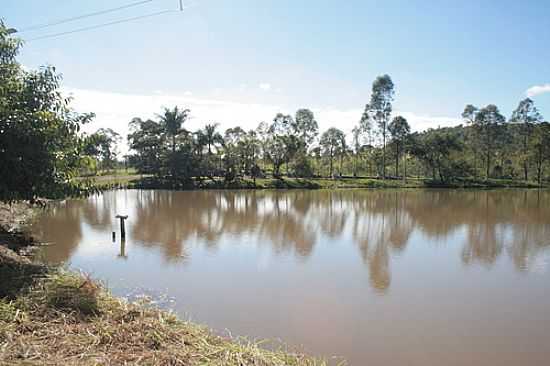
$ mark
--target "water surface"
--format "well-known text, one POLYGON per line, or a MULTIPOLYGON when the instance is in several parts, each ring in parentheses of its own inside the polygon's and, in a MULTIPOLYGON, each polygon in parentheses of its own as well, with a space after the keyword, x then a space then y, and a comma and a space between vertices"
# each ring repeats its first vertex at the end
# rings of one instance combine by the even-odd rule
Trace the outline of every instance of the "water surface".
POLYGON ((137 294, 148 294, 183 317, 206 324, 219 332, 282 340, 314 355, 343 356, 352 365, 548 365, 550 358, 550 193, 546 191, 461 191, 439 190, 390 191, 343 190, 339 191, 213 191, 182 192, 129 190, 110 192, 84 200, 68 201, 45 212, 33 229, 52 245, 45 248, 43 256, 50 263, 66 262, 106 282, 115 294, 132 298, 137 294), (119 231, 115 214, 128 214, 126 243, 111 241, 111 231, 119 231))

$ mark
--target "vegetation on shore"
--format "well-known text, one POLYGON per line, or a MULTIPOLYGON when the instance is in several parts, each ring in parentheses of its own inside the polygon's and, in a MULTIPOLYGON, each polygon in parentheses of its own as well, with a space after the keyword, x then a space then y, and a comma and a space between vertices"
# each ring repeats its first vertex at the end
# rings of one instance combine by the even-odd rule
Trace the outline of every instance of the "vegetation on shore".
MULTIPOLYGON (((451 182, 419 178, 410 178, 406 180, 388 179, 384 180, 373 178, 359 177, 337 178, 333 179, 323 178, 290 178, 286 177, 274 178, 254 178, 244 177, 228 182, 222 178, 204 179, 199 180, 195 179, 189 180, 176 185, 169 179, 162 179, 157 177, 126 174, 108 175, 88 178, 88 184, 96 189, 101 190, 125 188, 130 189, 173 189, 186 190, 209 189, 352 189, 378 189, 421 188, 484 189, 507 188, 541 188, 538 182, 507 179, 490 179, 486 180, 466 179, 456 179, 451 182)), ((542 188, 549 187, 545 183, 542 188)))

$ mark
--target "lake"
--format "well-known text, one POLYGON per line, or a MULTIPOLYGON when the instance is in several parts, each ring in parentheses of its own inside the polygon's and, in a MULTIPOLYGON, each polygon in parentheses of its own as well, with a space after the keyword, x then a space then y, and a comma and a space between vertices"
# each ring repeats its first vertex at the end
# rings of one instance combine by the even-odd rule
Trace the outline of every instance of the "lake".
POLYGON ((280 339, 295 349, 314 355, 344 357, 352 365, 548 365, 550 354, 550 192, 533 190, 456 191, 446 190, 193 191, 187 192, 119 190, 81 200, 69 200, 44 211, 32 230, 49 244, 41 254, 48 263, 67 262, 71 268, 79 269, 106 283, 114 293, 132 300, 147 294, 160 306, 174 310, 180 317, 208 325, 221 335, 242 335, 257 339, 280 339), (126 243, 120 242, 117 214, 128 215, 126 243), (116 241, 112 242, 111 232, 117 231, 116 241))

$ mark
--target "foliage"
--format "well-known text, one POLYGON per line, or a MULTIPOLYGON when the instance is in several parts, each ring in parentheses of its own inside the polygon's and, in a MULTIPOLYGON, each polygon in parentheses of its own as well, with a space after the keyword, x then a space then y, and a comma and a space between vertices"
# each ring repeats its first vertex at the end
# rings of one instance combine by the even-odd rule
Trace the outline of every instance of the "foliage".
MULTIPOLYGON (((321 137, 320 142, 320 146, 322 147, 324 155, 329 158, 329 176, 333 178, 333 161, 334 157, 338 154, 344 154, 345 142, 345 137, 344 133, 340 130, 334 127, 328 129, 321 137)), ((342 173, 340 170, 340 174, 342 173)))
POLYGON ((9 35, 5 26, 0 21, 0 151, 2 158, 0 162, 0 199, 8 200, 17 199, 33 199, 37 197, 57 197, 77 192, 79 187, 73 182, 83 162, 82 139, 79 133, 81 126, 93 119, 93 114, 77 114, 69 107, 70 99, 63 97, 60 91, 61 76, 57 73, 54 67, 48 66, 35 71, 24 71, 16 60, 21 42, 9 35))
POLYGON ((392 103, 394 96, 394 83, 389 75, 384 75, 377 77, 372 86, 372 92, 370 101, 366 106, 363 114, 361 123, 366 130, 370 122, 368 121, 374 121, 378 127, 380 134, 382 137, 382 150, 383 177, 386 178, 386 155, 387 129, 392 111, 392 103))
POLYGON ((388 127, 390 133, 394 143, 396 149, 395 152, 395 174, 397 178, 399 175, 399 162, 401 155, 403 149, 406 141, 410 133, 410 127, 406 119, 401 116, 396 116, 392 121, 388 127))

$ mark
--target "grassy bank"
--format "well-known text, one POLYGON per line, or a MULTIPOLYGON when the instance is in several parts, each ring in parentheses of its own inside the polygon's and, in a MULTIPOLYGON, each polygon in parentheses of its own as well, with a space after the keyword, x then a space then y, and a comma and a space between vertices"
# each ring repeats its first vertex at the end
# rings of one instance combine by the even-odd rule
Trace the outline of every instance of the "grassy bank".
MULTIPOLYGON (((284 177, 279 179, 271 178, 259 178, 255 181, 250 178, 243 178, 230 182, 226 182, 222 178, 195 180, 178 183, 175 188, 191 190, 196 189, 333 189, 362 188, 369 189, 376 188, 380 189, 389 188, 453 188, 457 189, 470 188, 474 189, 505 188, 540 188, 537 182, 506 179, 489 179, 485 180, 469 178, 461 179, 456 179, 450 182, 443 182, 435 180, 420 178, 410 178, 406 180, 398 179, 356 178, 339 178, 335 179, 321 178, 294 178, 284 177)), ((133 188, 148 189, 174 189, 174 183, 168 179, 160 179, 152 176, 128 175, 121 175, 113 176, 105 175, 91 178, 90 183, 98 189, 133 188)))
POLYGON ((160 365, 325 365, 323 362, 284 350, 269 351, 256 344, 243 339, 228 339, 213 335, 209 330, 198 325, 180 320, 172 314, 151 308, 143 304, 129 304, 110 295, 95 283, 80 276, 58 270, 35 282, 32 287, 10 300, 5 298, 0 301, 0 364, 73 365, 125 364, 160 365))
POLYGON ((243 338, 232 339, 219 336, 199 325, 181 320, 172 314, 149 306, 145 303, 131 304, 113 296, 96 282, 86 277, 57 268, 48 268, 23 256, 28 246, 32 246, 36 243, 18 230, 23 221, 31 215, 29 205, 19 205, 16 209, 0 204, 0 365, 123 365, 261 365, 268 366, 291 365, 326 365, 324 361, 315 359, 271 343, 268 350, 265 343, 254 343, 243 338))

